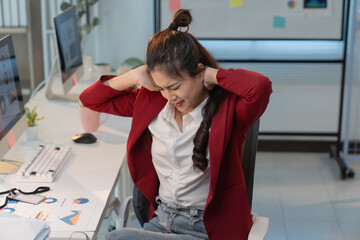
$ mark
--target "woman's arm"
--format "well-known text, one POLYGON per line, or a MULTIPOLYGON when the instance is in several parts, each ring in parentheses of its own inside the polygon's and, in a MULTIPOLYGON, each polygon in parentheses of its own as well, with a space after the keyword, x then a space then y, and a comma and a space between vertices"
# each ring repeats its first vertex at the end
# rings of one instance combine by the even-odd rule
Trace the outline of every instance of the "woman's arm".
POLYGON ((122 91, 136 85, 140 85, 150 90, 151 91, 158 91, 151 78, 146 65, 143 65, 124 74, 119 76, 115 77, 103 82, 103 84, 112 88, 119 91, 122 91))
POLYGON ((222 69, 206 68, 204 82, 205 87, 211 89, 211 86, 218 85, 230 92, 238 96, 236 107, 236 114, 237 120, 242 122, 245 126, 250 127, 264 112, 268 104, 270 95, 272 91, 271 83, 269 78, 258 73, 241 69, 222 69))
POLYGON ((128 73, 118 76, 103 76, 95 83, 83 91, 80 96, 80 99, 83 105, 95 111, 111 113, 111 114, 132 117, 133 109, 137 95, 140 90, 138 89, 131 89, 129 88, 135 85, 140 85, 151 90, 157 90, 153 84, 152 81, 147 72, 147 66, 145 65, 128 72, 128 73))

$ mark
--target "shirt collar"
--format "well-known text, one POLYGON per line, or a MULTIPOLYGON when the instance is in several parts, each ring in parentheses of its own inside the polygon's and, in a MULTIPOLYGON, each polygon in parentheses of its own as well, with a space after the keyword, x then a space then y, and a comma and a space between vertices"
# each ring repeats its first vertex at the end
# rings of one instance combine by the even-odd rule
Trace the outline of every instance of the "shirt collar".
POLYGON ((171 121, 174 117, 174 108, 175 108, 168 100, 162 112, 162 116, 161 116, 163 119, 169 121, 167 122, 171 122, 171 121))
POLYGON ((194 110, 189 113, 193 118, 195 120, 200 124, 201 123, 203 119, 202 112, 203 107, 206 105, 206 102, 208 98, 207 96, 194 110))

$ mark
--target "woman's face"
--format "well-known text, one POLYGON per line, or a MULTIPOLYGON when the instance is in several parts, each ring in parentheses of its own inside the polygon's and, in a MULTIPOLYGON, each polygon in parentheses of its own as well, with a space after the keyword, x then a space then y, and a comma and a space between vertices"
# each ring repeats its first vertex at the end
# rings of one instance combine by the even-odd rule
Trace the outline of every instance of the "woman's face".
POLYGON ((159 90, 164 98, 166 98, 170 103, 174 105, 176 109, 184 115, 190 112, 200 104, 209 94, 207 89, 203 86, 204 71, 203 71, 194 77, 191 77, 187 74, 183 74, 183 77, 170 77, 163 71, 156 69, 150 73, 153 79, 156 86, 159 90))

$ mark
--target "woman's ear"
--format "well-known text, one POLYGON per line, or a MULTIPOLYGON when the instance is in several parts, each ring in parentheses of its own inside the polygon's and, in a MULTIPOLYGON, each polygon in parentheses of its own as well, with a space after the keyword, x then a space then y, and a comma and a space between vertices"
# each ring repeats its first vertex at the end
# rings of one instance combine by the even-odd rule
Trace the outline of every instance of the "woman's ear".
POLYGON ((198 63, 197 70, 198 73, 203 72, 205 70, 205 66, 201 63, 198 63))
POLYGON ((199 75, 199 80, 200 78, 202 82, 204 80, 205 70, 206 69, 204 65, 202 63, 198 63, 197 71, 199 75))

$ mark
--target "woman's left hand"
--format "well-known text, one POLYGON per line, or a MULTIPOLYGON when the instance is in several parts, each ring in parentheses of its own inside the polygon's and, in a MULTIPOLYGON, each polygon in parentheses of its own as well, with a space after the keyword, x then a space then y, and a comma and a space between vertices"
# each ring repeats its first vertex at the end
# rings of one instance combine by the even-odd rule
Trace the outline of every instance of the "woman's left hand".
POLYGON ((206 67, 204 75, 204 78, 203 83, 205 88, 211 91, 211 89, 212 91, 217 84, 218 86, 218 84, 216 76, 218 71, 219 70, 211 67, 206 67))

